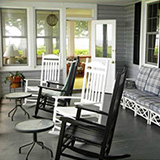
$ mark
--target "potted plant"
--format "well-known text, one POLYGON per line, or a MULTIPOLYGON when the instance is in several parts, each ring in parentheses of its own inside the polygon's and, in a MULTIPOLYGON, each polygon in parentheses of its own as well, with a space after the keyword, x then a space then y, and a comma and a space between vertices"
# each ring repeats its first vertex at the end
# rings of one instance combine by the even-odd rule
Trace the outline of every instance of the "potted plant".
POLYGON ((17 71, 15 73, 9 72, 9 75, 6 77, 4 82, 7 83, 9 80, 11 88, 17 88, 21 87, 21 84, 25 85, 24 84, 24 80, 25 76, 21 73, 17 71))

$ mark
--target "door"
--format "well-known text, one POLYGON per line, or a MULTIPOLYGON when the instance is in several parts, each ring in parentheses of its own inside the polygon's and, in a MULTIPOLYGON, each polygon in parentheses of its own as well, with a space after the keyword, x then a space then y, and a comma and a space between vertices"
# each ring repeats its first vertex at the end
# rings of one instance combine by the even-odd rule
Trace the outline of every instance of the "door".
POLYGON ((93 61, 96 60, 100 61, 104 64, 107 60, 108 62, 108 71, 106 85, 106 92, 108 93, 112 93, 113 91, 114 84, 115 80, 115 62, 116 40, 116 20, 94 20, 96 21, 92 21, 92 41, 91 56, 93 61))

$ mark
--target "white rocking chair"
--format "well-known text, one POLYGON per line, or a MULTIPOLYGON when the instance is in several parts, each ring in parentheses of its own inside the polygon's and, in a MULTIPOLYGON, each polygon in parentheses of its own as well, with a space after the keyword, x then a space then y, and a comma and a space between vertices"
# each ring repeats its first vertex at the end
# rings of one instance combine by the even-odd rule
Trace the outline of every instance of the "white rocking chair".
MULTIPOLYGON (((61 122, 59 119, 60 116, 64 116, 73 118, 77 116, 76 115, 77 109, 73 106, 65 107, 61 107, 57 106, 58 99, 63 98, 78 99, 81 101, 79 102, 75 102, 75 105, 80 104, 86 105, 93 104, 94 107, 96 107, 96 109, 101 110, 103 109, 103 105, 105 92, 105 88, 106 80, 108 72, 108 62, 107 60, 105 65, 99 62, 92 62, 88 63, 88 59, 86 59, 85 70, 85 72, 83 82, 81 97, 72 96, 68 97, 70 96, 65 97, 53 96, 54 99, 55 97, 55 106, 53 116, 53 121, 55 124, 55 126, 50 133, 54 133, 55 129, 59 129, 61 128, 57 125, 61 123, 61 122)), ((98 119, 98 123, 102 122, 101 121, 101 117, 98 117, 98 114, 94 115, 96 114, 93 115, 93 112, 86 111, 81 113, 81 115, 87 117, 96 116, 98 119)))
POLYGON ((25 85, 25 92, 29 92, 33 93, 32 95, 33 98, 32 98, 28 99, 30 98, 25 99, 25 104, 27 101, 34 102, 36 101, 36 99, 32 99, 37 96, 39 90, 39 86, 38 88, 39 84, 41 86, 46 86, 47 81, 50 81, 59 82, 60 78, 60 61, 59 56, 52 54, 45 55, 43 54, 42 58, 41 75, 40 79, 25 79, 26 84, 25 85), (36 82, 36 86, 35 84, 36 82))

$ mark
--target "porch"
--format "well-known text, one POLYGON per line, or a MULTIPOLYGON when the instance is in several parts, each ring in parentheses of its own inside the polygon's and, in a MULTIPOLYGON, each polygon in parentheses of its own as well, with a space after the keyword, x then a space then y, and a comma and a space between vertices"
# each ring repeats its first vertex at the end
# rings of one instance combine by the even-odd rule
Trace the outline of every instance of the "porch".
MULTIPOLYGON (((120 108, 115 134, 111 151, 114 154, 127 153, 131 154, 130 160, 151 160, 155 160, 159 159, 159 153, 160 143, 159 145, 160 138, 159 134, 160 128, 153 124, 151 126, 147 125, 145 120, 140 117, 133 117, 133 113, 129 110, 124 110, 120 108)), ((24 159, 28 148, 23 150, 22 154, 19 154, 18 151, 19 146, 32 140, 32 134, 27 134, 16 132, 14 129, 15 124, 20 121, 22 121, 26 119, 21 110, 17 111, 14 121, 11 121, 7 114, 14 104, 14 101, 9 101, 3 98, 2 104, 0 110, 0 148, 0 159, 11 160, 20 160, 24 159)), ((45 142, 45 144, 53 150, 53 154, 55 155, 58 138, 58 135, 47 134, 49 132, 39 133, 38 138, 45 142)), ((47 151, 35 146, 29 157, 29 160, 50 159, 50 153, 47 151)), ((29 105, 25 107, 31 116, 33 114, 34 108, 29 105)), ((108 104, 108 101, 110 101, 110 95, 106 94, 105 97, 105 104, 108 104)), ((63 157, 62 160, 70 160, 63 157)), ((107 106, 103 107, 107 110, 107 106)))

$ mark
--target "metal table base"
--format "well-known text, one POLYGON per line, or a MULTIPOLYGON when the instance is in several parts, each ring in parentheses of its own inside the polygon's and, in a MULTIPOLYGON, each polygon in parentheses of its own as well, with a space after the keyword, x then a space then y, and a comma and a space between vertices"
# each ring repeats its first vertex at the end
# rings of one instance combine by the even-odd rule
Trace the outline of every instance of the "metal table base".
POLYGON ((23 148, 31 145, 31 146, 28 152, 27 151, 26 160, 28 160, 28 157, 32 150, 35 144, 37 144, 41 146, 43 148, 41 149, 46 149, 50 151, 51 155, 52 159, 53 158, 53 154, 52 150, 45 146, 43 142, 39 141, 37 141, 37 133, 33 133, 33 141, 24 145, 23 144, 20 148, 19 146, 19 152, 21 155, 21 149, 23 148))
POLYGON ((29 120, 30 118, 30 116, 28 112, 22 107, 23 105, 23 99, 15 99, 15 107, 8 113, 8 117, 10 117, 10 114, 13 112, 12 116, 11 114, 11 119, 13 122, 13 118, 16 112, 18 107, 19 107, 24 111, 25 115, 27 114, 29 120))

